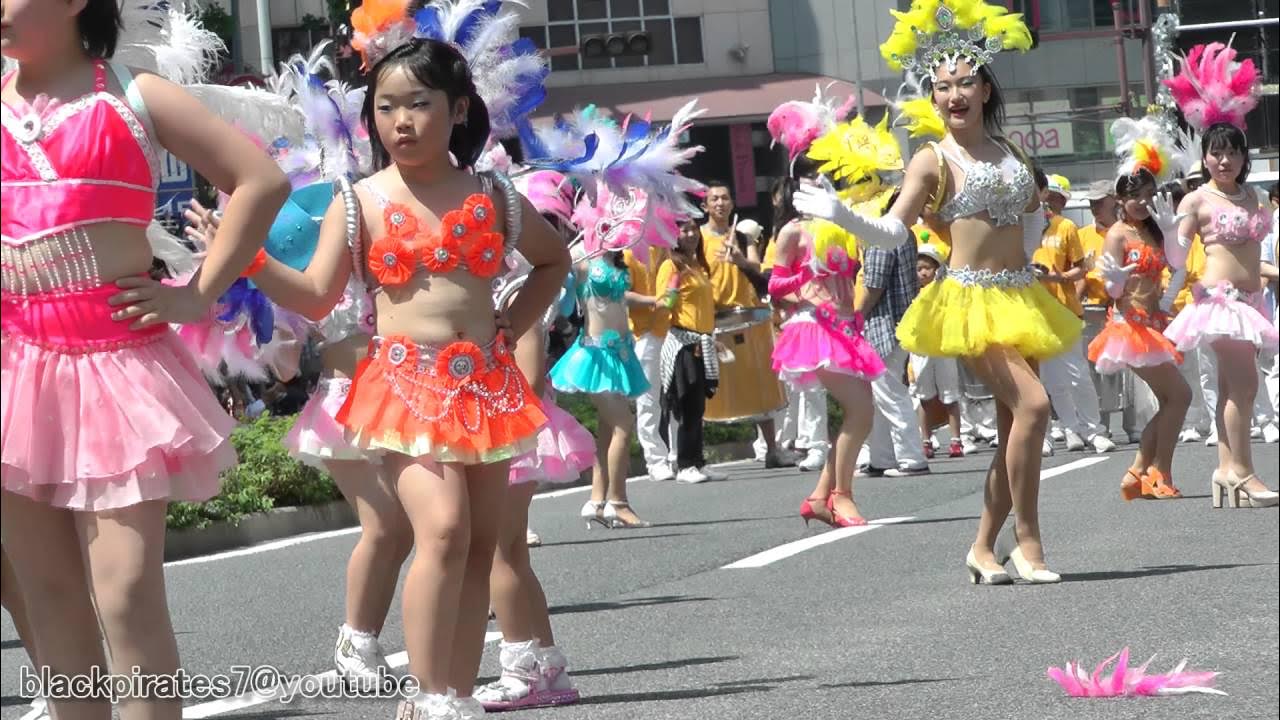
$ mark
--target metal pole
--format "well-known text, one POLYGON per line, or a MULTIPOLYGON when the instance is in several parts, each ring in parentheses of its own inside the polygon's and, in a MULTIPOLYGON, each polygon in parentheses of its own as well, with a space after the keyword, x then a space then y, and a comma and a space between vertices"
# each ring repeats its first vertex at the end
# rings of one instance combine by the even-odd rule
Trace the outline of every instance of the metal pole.
POLYGON ((857 0, 852 0, 852 9, 854 22, 853 27, 855 74, 856 108, 858 116, 865 118, 864 113, 865 109, 863 99, 862 74, 860 51, 859 30, 856 22, 857 4, 857 0))
POLYGON ((1145 105, 1150 105, 1154 102, 1155 82, 1155 71, 1153 61, 1151 30, 1151 15, 1148 0, 1138 0, 1139 22, 1142 29, 1141 41, 1142 49, 1144 98, 1145 105))
POLYGON ((243 45, 241 21, 240 0, 230 0, 230 13, 233 25, 230 51, 232 66, 235 74, 238 75, 243 72, 243 45))
POLYGON ((1179 32, 1202 30, 1221 29, 1243 27, 1257 27, 1280 24, 1280 18, 1261 18, 1259 19, 1216 22, 1187 25, 1178 25, 1179 32))
POLYGON ((272 72, 274 65, 269 4, 269 0, 257 0, 256 6, 257 14, 257 26, 260 49, 261 74, 265 76, 272 72))
POLYGON ((1121 109, 1124 116, 1129 116, 1131 108, 1129 97, 1128 79, 1124 43, 1124 37, 1121 29, 1122 25, 1122 0, 1112 0, 1113 18, 1115 27, 1114 38, 1116 49, 1118 69, 1118 79, 1120 86, 1121 109))

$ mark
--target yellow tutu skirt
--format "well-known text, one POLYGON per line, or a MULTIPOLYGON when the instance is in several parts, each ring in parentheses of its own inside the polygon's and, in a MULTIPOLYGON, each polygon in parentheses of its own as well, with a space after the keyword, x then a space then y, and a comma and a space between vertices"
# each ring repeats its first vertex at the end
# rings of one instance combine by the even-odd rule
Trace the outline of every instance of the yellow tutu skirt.
POLYGON ((950 274, 922 289, 897 327, 897 336, 902 346, 912 354, 935 357, 970 357, 982 355, 991 346, 1009 346, 1024 357, 1034 359, 1050 358, 1063 352, 1079 338, 1083 329, 1083 321, 1058 301, 1036 280, 1028 283, 988 282, 962 282, 950 274))

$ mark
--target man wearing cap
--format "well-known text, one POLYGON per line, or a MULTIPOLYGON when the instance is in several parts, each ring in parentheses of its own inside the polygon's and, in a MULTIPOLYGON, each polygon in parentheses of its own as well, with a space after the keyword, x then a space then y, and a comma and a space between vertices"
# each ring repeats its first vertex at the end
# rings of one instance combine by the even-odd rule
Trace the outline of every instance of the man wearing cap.
MULTIPOLYGON (((1084 307, 1086 329, 1084 347, 1104 327, 1111 299, 1105 289, 1102 275, 1095 265, 1102 253, 1104 240, 1109 229, 1117 220, 1117 201, 1114 195, 1112 181, 1101 180, 1090 184, 1083 196, 1089 203, 1093 224, 1078 228, 1078 235, 1085 257, 1086 276, 1078 286, 1078 291, 1084 307)), ((1137 425, 1136 412, 1130 397, 1126 396, 1122 419, 1123 430, 1132 442, 1136 442, 1141 433, 1137 425)), ((1090 364, 1091 376, 1099 397, 1103 396, 1109 381, 1102 378, 1090 364)), ((1100 412, 1100 418, 1104 430, 1110 427, 1110 412, 1100 412)))
MULTIPOLYGON (((1036 178, 1047 219, 1042 245, 1033 255, 1032 264, 1047 290, 1064 305, 1083 320, 1084 310, 1077 293, 1077 283, 1085 277, 1084 253, 1075 224, 1060 214, 1070 198, 1070 182, 1061 175, 1047 176, 1037 169, 1036 178)), ((1042 362, 1041 375, 1055 412, 1065 431, 1068 451, 1083 450, 1088 442, 1099 454, 1115 450, 1115 444, 1101 432, 1102 428, 1097 394, 1085 359, 1081 337, 1062 354, 1042 362)), ((1053 451, 1046 438, 1046 455, 1053 451)))

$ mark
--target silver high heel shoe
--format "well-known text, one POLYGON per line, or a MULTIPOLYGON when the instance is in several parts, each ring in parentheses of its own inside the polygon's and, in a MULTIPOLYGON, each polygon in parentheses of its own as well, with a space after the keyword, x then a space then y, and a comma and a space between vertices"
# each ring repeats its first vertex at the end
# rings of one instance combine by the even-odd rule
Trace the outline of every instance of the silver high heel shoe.
POLYGON ((1047 569, 1037 569, 1026 559, 1019 546, 1014 548, 1010 555, 1010 559, 1013 563, 1018 574, 1023 580, 1033 584, 1053 584, 1061 581, 1060 575, 1047 569))
POLYGON ((617 513, 617 509, 621 508, 626 509, 630 508, 629 503, 617 501, 608 501, 603 510, 603 524, 614 529, 630 529, 647 528, 651 527, 651 523, 647 521, 637 519, 635 522, 629 522, 621 518, 617 513))
POLYGON ((977 562, 971 546, 965 561, 971 584, 1003 585, 1012 583, 1012 579, 1004 569, 990 570, 981 567, 977 562))
POLYGON ((580 512, 580 517, 586 521, 587 530, 590 530, 593 523, 599 523, 602 527, 609 528, 610 524, 605 520, 603 515, 606 504, 604 501, 589 501, 585 503, 580 512))
POLYGON ((1275 506, 1280 503, 1280 494, 1275 491, 1250 491, 1245 485, 1250 478, 1255 478, 1256 474, 1241 478, 1230 472, 1214 471, 1212 478, 1211 487, 1213 508, 1222 508, 1224 496, 1230 508, 1250 507, 1258 508, 1275 506))

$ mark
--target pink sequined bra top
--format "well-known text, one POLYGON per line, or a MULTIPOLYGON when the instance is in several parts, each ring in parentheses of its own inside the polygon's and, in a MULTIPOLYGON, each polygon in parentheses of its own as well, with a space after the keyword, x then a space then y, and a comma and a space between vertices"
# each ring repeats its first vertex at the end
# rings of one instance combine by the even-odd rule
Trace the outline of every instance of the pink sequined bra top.
MULTIPOLYGON (((69 103, 50 102, 43 96, 20 108, 0 103, 2 166, 0 198, 4 211, 0 221, 0 238, 3 242, 3 282, 5 291, 33 292, 93 287, 99 280, 85 228, 97 223, 118 222, 145 227, 153 220, 159 163, 149 132, 149 115, 127 68, 97 60, 94 67, 94 91, 69 103), (109 66, 125 90, 127 103, 107 90, 106 71, 109 66)), ((13 73, 0 80, 0 86, 7 86, 13 73)))
POLYGON ((1219 244, 1232 246, 1255 242, 1259 243, 1271 232, 1272 218, 1270 212, 1260 204, 1252 211, 1233 205, 1214 206, 1211 212, 1211 220, 1206 232, 1202 236, 1203 245, 1219 244))

